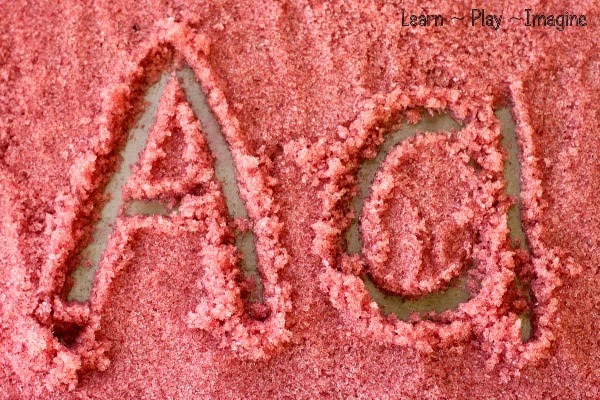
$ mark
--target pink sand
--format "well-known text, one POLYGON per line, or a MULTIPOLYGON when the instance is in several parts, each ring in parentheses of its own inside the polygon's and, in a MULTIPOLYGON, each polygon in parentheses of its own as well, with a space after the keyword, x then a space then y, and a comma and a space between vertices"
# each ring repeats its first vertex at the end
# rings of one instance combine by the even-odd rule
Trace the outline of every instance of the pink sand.
MULTIPOLYGON (((588 26, 568 29, 532 28, 507 18, 522 15, 524 6, 488 1, 485 11, 504 14, 505 20, 498 31, 457 21, 442 27, 412 28, 401 26, 401 8, 420 13, 417 1, 399 5, 351 0, 330 3, 254 1, 144 3, 122 0, 41 4, 3 1, 0 23, 0 266, 0 399, 181 398, 366 398, 453 399, 477 398, 600 399, 599 190, 600 61, 597 43, 600 5, 596 1, 543 3, 536 12, 587 14, 588 26), (120 216, 99 269, 89 305, 64 301, 71 283, 67 277, 93 225, 106 177, 115 167, 116 154, 142 107, 143 92, 163 72, 186 62, 194 70, 230 145, 256 243, 264 292, 264 308, 247 305, 234 239, 235 224, 227 212, 202 132, 175 80, 166 91, 145 153, 126 189, 127 199, 182 201, 179 216, 120 216), (348 256, 342 247, 343 233, 351 221, 350 203, 360 162, 373 155, 384 134, 397 122, 411 119, 422 109, 450 112, 465 127, 453 134, 430 133, 401 143, 385 160, 361 217, 365 245, 360 255, 348 256), (455 310, 405 321, 383 315, 366 292, 361 276, 366 272, 386 290, 413 297, 440 289, 470 267, 471 298, 455 310), (506 156, 494 110, 504 103, 512 107, 520 148, 523 223, 531 254, 511 249, 505 215, 510 204, 502 171, 506 156), (533 335, 528 342, 521 341, 519 314, 526 309, 533 317, 533 335), (529 301, 514 284, 515 276, 530 285, 533 296, 529 301)), ((431 13, 469 17, 470 7, 435 1, 426 8, 431 13)))

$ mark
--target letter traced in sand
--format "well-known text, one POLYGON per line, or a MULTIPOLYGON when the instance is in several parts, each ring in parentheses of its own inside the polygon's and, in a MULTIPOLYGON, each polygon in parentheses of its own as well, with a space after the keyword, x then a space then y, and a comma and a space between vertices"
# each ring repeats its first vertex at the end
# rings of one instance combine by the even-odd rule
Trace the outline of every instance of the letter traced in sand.
POLYGON ((96 332, 102 329, 99 315, 110 294, 111 282, 121 273, 126 273, 136 235, 152 230, 176 237, 187 232, 197 234, 202 248, 197 260, 204 277, 198 282, 201 293, 197 307, 184 317, 190 328, 207 330, 242 358, 257 359, 268 357, 290 338, 285 323, 290 306, 288 285, 280 279, 280 270, 288 264, 287 254, 279 239, 281 227, 272 198, 273 179, 268 179, 271 162, 267 157, 250 154, 240 127, 206 58, 210 44, 205 37, 168 20, 141 53, 139 60, 105 96, 99 134, 91 140, 89 152, 79 157, 72 168, 71 188, 57 199, 56 219, 50 237, 49 256, 40 276, 38 318, 58 336, 62 346, 83 357, 83 364, 90 368, 106 366, 106 360, 99 362, 105 347, 96 340, 96 332), (152 115, 156 112, 156 120, 146 140, 140 127, 128 133, 144 109, 144 95, 155 96, 165 87, 156 111, 150 106, 141 116, 140 125, 151 123, 152 115), (251 277, 244 278, 240 267, 243 261, 252 276, 252 265, 256 264, 262 282, 252 291, 251 277), (87 272, 79 267, 83 260, 96 271, 92 282, 82 279, 87 272), (75 269, 75 287, 67 275, 75 269), (92 349, 99 349, 91 360, 85 359, 92 349), (120 147, 125 161, 118 163, 120 147))
MULTIPOLYGON (((550 249, 528 252, 511 246, 506 214, 513 201, 505 192, 504 166, 505 160, 499 121, 494 114, 491 99, 482 99, 480 108, 472 109, 461 104, 460 93, 454 90, 434 90, 422 87, 408 93, 397 90, 387 95, 378 95, 368 101, 351 125, 338 127, 341 143, 314 152, 320 159, 313 160, 322 183, 323 215, 314 226, 313 250, 322 260, 324 268, 319 281, 332 304, 350 323, 348 328, 360 335, 376 341, 410 347, 428 353, 459 344, 479 343, 489 355, 487 364, 491 368, 501 364, 522 366, 548 356, 553 338, 552 327, 555 311, 550 294, 557 286, 553 275, 557 265, 569 261, 550 249), (434 112, 448 111, 464 125, 460 130, 420 134, 384 148, 385 157, 378 156, 378 146, 398 125, 398 120, 417 122, 422 108, 434 112), (353 206, 359 214, 360 227, 352 229, 350 206, 357 191, 357 177, 362 161, 376 156, 382 160, 362 209, 353 206), (524 270, 533 271, 535 305, 518 286, 519 273, 524 270), (534 330, 524 343, 522 336, 523 315, 530 315, 534 330), (440 299, 452 306, 436 307, 440 299), (343 234, 350 225, 350 234, 343 241, 343 234), (387 298, 399 299, 395 307, 387 298), (422 304, 433 304, 427 313, 422 304)), ((543 246, 535 237, 528 236, 528 241, 543 246)))

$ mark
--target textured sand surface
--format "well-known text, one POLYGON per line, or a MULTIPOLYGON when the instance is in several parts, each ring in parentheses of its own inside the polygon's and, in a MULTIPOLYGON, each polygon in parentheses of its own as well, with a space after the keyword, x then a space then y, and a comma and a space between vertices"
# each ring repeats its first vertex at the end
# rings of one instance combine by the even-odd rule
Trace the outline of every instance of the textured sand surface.
MULTIPOLYGON (((440 27, 402 27, 400 9, 469 17, 472 4, 420 3, 271 1, 163 2, 141 1, 38 2, 0 1, 0 389, 0 399, 215 398, 600 399, 600 197, 600 104, 599 1, 539 1, 530 5, 538 12, 587 14, 587 27, 533 28, 505 20, 498 31, 457 20, 440 27), (103 189, 119 164, 119 152, 144 108, 144 93, 163 76, 168 78, 146 145, 123 188, 123 198, 95 276, 89 303, 67 301, 79 253, 88 244, 106 197, 103 189), (360 166, 374 157, 387 134, 427 113, 449 113, 461 126, 452 132, 427 132, 402 140, 384 157, 358 219, 362 245, 358 252, 346 248, 344 236, 352 220, 360 166), (228 186, 216 175, 214 155, 175 72, 188 67, 196 77, 229 147, 246 216, 229 214, 228 186), (507 158, 496 110, 508 105, 515 120, 521 176, 521 213, 528 251, 512 247, 506 216, 514 199, 507 195, 504 169, 507 158), (469 295, 457 308, 399 318, 378 308, 368 289, 371 280, 382 290, 412 299, 453 286, 461 278, 469 295), (236 236, 250 229, 254 233, 262 301, 247 301, 254 284, 242 274, 236 236), (165 202, 164 216, 128 213, 126 205, 129 200, 165 202), (532 320, 531 338, 521 339, 523 315, 532 320)), ((520 16, 525 6, 516 2, 491 1, 484 6, 489 13, 520 16)))

